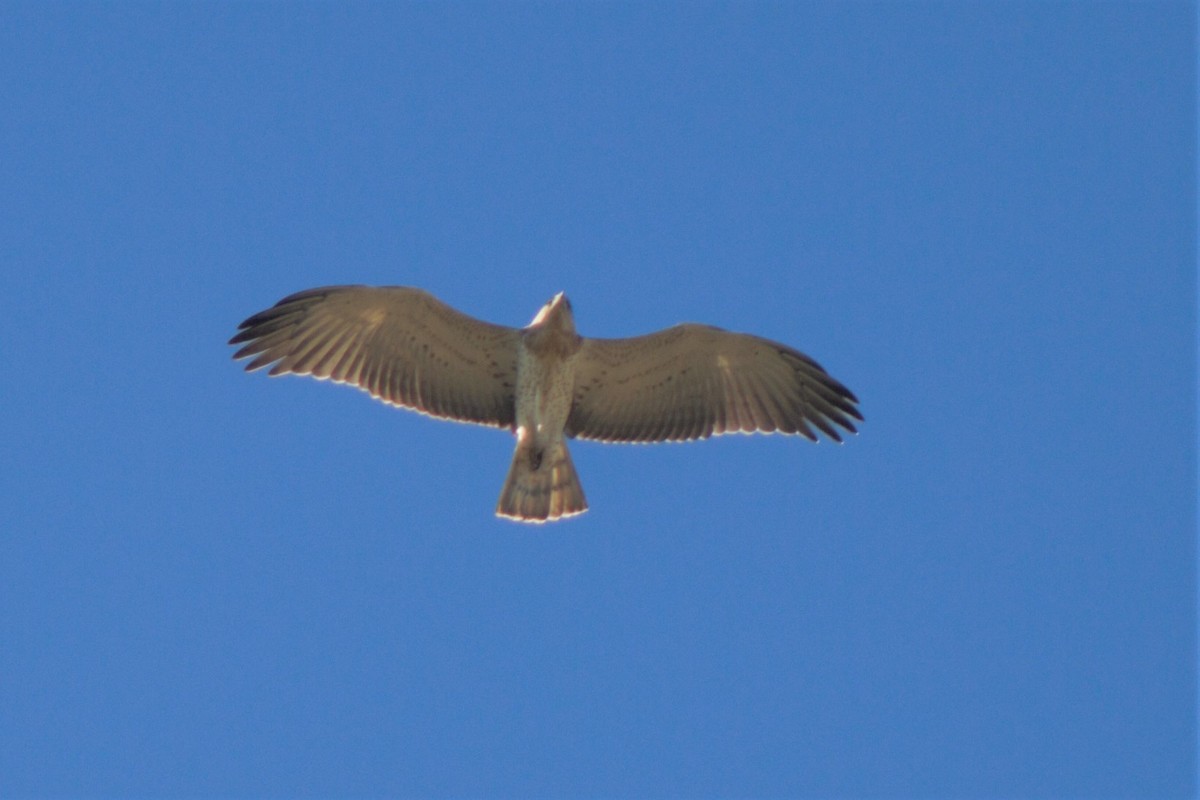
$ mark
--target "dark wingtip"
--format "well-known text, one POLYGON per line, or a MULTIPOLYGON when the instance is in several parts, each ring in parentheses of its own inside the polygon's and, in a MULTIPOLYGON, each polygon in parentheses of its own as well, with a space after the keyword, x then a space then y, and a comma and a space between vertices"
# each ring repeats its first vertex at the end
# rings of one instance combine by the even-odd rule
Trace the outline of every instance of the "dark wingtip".
POLYGON ((246 327, 246 323, 243 323, 236 334, 228 340, 227 344, 231 346, 242 344, 254 338, 255 338, 252 332, 246 327))

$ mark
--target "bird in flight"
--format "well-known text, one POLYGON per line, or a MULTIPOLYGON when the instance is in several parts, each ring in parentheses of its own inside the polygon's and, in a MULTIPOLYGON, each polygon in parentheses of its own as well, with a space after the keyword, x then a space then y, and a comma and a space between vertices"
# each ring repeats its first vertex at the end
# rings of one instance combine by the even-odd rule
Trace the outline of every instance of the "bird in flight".
POLYGON ((620 339, 585 338, 576 333, 570 301, 560 292, 545 304, 527 327, 519 329, 484 322, 453 309, 422 289, 406 287, 332 286, 301 291, 246 319, 228 343, 239 346, 234 359, 251 359, 244 369, 254 371, 270 366, 269 375, 297 374, 356 386, 387 403, 440 418, 510 429, 516 436, 516 449, 495 513, 522 522, 541 523, 580 514, 589 508, 564 439, 576 438, 618 443, 684 441, 731 433, 775 432, 800 435, 817 442, 817 431, 840 443, 840 431, 857 432, 853 420, 862 420, 855 395, 802 352, 769 340, 699 324, 682 324, 647 335, 620 339))

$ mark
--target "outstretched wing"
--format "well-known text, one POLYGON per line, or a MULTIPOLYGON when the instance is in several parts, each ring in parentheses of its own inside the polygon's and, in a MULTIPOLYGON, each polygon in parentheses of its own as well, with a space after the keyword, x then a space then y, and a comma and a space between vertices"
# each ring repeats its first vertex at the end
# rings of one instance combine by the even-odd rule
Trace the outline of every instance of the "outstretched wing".
POLYGON ((612 442, 649 442, 689 440, 727 433, 778 432, 803 435, 816 442, 815 427, 834 440, 841 441, 838 427, 850 432, 857 431, 851 418, 861 420, 856 397, 809 357, 787 346, 761 338, 701 325, 683 324, 646 336, 623 339, 585 339, 577 362, 574 403, 567 425, 568 436, 612 442))
POLYGON ((250 372, 273 364, 269 375, 295 374, 353 384, 383 401, 441 418, 509 428, 515 423, 514 398, 519 330, 480 321, 451 308, 421 289, 402 287, 333 286, 298 292, 242 322, 230 345, 245 344, 235 354, 234 359, 254 358, 245 367, 250 372))

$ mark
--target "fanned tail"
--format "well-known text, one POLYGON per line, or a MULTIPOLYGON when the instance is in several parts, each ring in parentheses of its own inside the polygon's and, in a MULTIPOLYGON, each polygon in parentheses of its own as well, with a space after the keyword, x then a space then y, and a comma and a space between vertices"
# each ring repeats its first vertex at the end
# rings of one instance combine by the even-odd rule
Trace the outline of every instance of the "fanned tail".
POLYGON ((559 441, 540 449, 530 441, 518 444, 496 510, 496 515, 523 522, 542 523, 583 513, 589 508, 565 442, 559 441))

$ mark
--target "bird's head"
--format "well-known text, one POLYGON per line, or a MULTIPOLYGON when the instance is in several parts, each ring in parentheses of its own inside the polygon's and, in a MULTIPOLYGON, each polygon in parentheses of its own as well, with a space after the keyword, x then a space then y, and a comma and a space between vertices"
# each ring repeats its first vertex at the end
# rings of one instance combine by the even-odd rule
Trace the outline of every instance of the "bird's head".
POLYGON ((541 327, 554 328, 571 333, 575 332, 571 303, 564 293, 560 292, 548 301, 539 311, 530 324, 530 327, 541 327))

